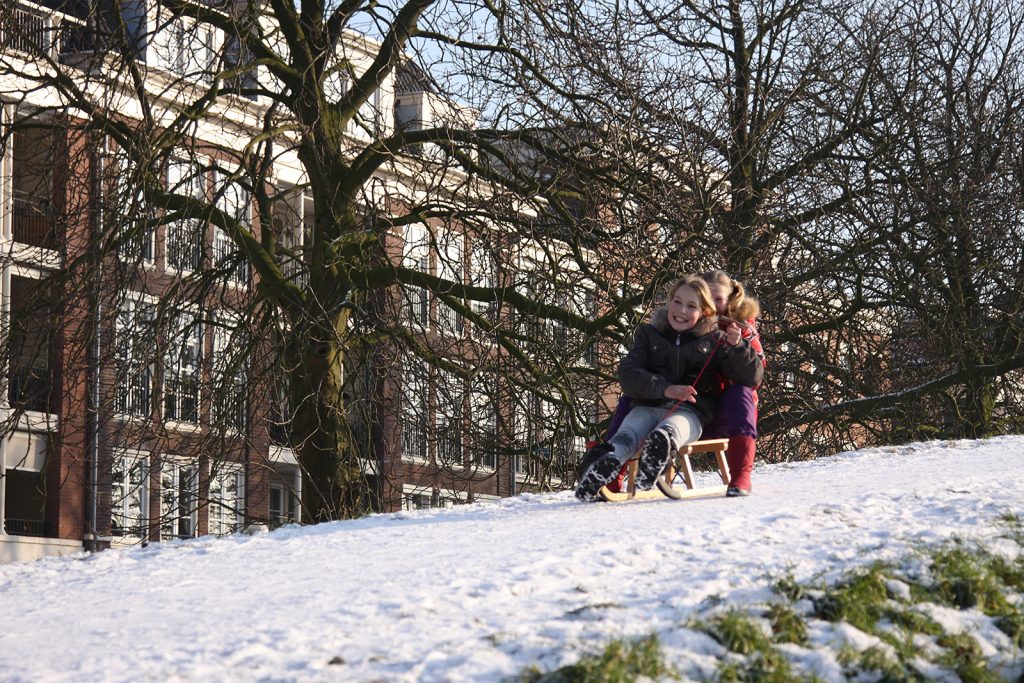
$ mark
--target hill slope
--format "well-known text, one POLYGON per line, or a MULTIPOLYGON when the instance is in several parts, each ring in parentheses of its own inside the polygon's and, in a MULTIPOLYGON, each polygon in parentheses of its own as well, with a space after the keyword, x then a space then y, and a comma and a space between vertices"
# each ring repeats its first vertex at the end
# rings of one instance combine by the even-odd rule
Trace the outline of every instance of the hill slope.
MULTIPOLYGON (((0 568, 0 681, 272 680, 277 681, 501 681, 533 666, 544 672, 577 660, 582 653, 599 651, 609 640, 659 633, 666 660, 688 676, 704 677, 721 659, 720 647, 680 627, 712 605, 743 605, 770 600, 772 584, 784 576, 806 584, 825 582, 854 567, 876 560, 898 562, 922 546, 960 537, 1005 546, 1005 529, 997 520, 1024 517, 1024 437, 1003 437, 980 442, 934 443, 852 452, 810 462, 759 467, 751 498, 582 505, 568 493, 519 497, 494 504, 394 514, 252 536, 207 538, 0 568)), ((794 655, 807 670, 826 680, 841 676, 833 655, 808 647, 794 655)), ((1002 670, 1019 674, 1021 661, 1010 656, 1002 670)))

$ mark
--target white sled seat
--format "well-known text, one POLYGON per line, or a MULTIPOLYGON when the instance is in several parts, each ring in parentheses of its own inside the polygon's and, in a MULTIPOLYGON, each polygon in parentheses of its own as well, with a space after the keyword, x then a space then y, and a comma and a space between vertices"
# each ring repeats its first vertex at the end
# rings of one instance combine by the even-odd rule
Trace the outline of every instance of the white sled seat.
POLYGON ((637 491, 635 485, 638 459, 634 458, 629 464, 624 491, 612 492, 605 486, 598 492, 605 501, 616 502, 634 499, 640 500, 664 498, 681 499, 724 496, 730 479, 730 473, 726 457, 728 439, 709 439, 694 442, 682 447, 668 465, 656 483, 656 487, 648 491, 637 491), (696 487, 690 456, 703 453, 714 454, 723 485, 696 487))

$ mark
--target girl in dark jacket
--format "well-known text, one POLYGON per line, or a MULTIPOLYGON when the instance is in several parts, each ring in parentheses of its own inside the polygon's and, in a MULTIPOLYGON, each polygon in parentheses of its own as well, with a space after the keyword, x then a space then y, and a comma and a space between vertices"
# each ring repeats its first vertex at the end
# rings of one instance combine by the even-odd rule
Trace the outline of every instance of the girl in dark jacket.
POLYGON ((715 413, 717 395, 721 393, 721 385, 715 379, 717 373, 733 382, 752 387, 760 383, 764 367, 748 343, 743 340, 739 326, 731 325, 717 333, 716 311, 707 283, 697 275, 677 280, 671 287, 665 321, 655 320, 638 328, 633 348, 620 363, 618 375, 623 391, 634 399, 634 406, 610 441, 593 447, 582 460, 576 498, 585 501, 597 500, 600 488, 614 478, 623 465, 643 443, 636 481, 639 490, 650 489, 676 449, 698 439, 705 425, 715 413))

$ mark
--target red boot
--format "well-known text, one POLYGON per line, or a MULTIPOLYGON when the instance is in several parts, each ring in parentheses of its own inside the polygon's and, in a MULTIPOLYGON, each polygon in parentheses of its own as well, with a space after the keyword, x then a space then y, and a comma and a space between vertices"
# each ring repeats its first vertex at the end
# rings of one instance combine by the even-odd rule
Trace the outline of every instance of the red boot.
POLYGON ((731 478, 727 495, 734 496, 743 496, 748 495, 751 489, 751 473, 754 467, 755 455, 755 438, 747 436, 734 436, 729 438, 727 456, 731 478))
POLYGON ((621 469, 616 478, 606 484, 608 490, 615 493, 622 492, 625 484, 625 480, 627 476, 629 465, 629 460, 621 469))

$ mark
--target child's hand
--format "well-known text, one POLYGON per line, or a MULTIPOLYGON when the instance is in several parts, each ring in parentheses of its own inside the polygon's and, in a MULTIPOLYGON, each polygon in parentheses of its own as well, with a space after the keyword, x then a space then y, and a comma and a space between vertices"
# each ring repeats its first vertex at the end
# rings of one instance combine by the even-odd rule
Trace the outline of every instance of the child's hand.
POLYGON ((725 338, 727 343, 734 346, 740 344, 742 337, 742 333, 738 324, 730 323, 725 329, 725 338))
POLYGON ((685 385, 670 385, 665 389, 664 394, 666 398, 695 403, 697 393, 693 386, 685 385))

